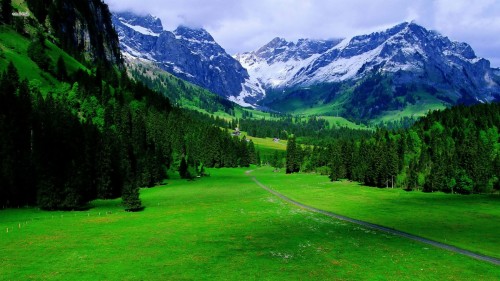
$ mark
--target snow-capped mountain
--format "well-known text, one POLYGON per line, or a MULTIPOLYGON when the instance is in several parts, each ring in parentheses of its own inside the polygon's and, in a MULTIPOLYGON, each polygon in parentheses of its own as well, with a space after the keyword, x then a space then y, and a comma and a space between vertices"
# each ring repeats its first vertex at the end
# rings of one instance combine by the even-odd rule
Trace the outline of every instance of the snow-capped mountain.
POLYGON ((376 73, 380 73, 391 76, 392 86, 411 84, 426 85, 452 99, 467 97, 480 101, 490 101, 500 92, 498 72, 490 68, 489 61, 477 57, 471 47, 465 43, 454 42, 436 32, 428 30, 414 23, 403 23, 385 31, 339 40, 324 41, 302 40, 295 44, 278 37, 257 51, 241 54, 235 56, 248 71, 251 78, 261 83, 266 90, 280 90, 304 88, 323 83, 335 83, 360 80, 376 73))
POLYGON ((114 13, 113 18, 113 23, 118 34, 123 55, 151 61, 163 69, 178 77, 205 88, 212 92, 245 106, 251 106, 263 97, 264 91, 257 82, 251 79, 245 69, 219 45, 215 41, 211 35, 204 29, 197 29, 181 26, 172 32, 163 30, 161 20, 150 15, 142 16, 126 12, 127 13, 114 13))
POLYGON ((336 110, 354 118, 375 115, 383 111, 401 109, 409 105, 432 98, 432 102, 445 104, 485 102, 500 98, 500 70, 491 68, 488 60, 477 57, 471 47, 467 43, 454 42, 439 33, 428 30, 414 23, 402 23, 384 31, 345 39, 319 40, 301 39, 296 42, 290 42, 278 37, 256 51, 229 56, 206 30, 190 28, 182 26, 173 31, 165 31, 160 20, 152 16, 139 16, 129 13, 118 13, 113 16, 113 22, 118 33, 123 55, 150 61, 172 74, 209 90, 241 105, 248 106, 264 105, 279 110, 288 110, 287 106, 280 106, 283 102, 298 106, 305 101, 308 107, 321 106, 337 103, 336 110))
POLYGON ((289 42, 282 38, 277 37, 267 44, 254 52, 235 55, 235 58, 249 71, 250 77, 255 78, 266 87, 276 88, 286 86, 288 82, 292 80, 297 73, 322 54, 338 44, 342 40, 320 40, 300 39, 297 43, 289 42))

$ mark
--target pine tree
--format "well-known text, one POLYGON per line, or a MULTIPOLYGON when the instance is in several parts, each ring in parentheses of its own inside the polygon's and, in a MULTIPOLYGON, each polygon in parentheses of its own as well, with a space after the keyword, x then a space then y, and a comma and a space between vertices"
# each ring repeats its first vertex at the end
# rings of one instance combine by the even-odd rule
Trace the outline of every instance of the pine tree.
POLYGON ((286 172, 287 174, 299 172, 300 168, 300 148, 296 146, 295 136, 291 136, 288 140, 287 147, 286 152, 287 150, 286 161, 286 172))
POLYGON ((280 158, 278 150, 274 150, 272 157, 271 155, 270 163, 268 164, 272 165, 270 166, 275 168, 275 171, 279 169, 278 167, 279 167, 278 163, 280 160, 280 158))
POLYGON ((250 160, 250 156, 249 151, 247 145, 247 140, 245 136, 241 139, 241 140, 238 145, 239 147, 238 151, 239 157, 239 166, 242 167, 249 167, 251 161, 250 160))
POLYGON ((129 180, 125 182, 122 193, 122 204, 123 204, 126 211, 130 212, 134 212, 143 210, 144 208, 141 201, 139 197, 139 188, 135 182, 134 180, 129 180))
POLYGON ((6 24, 11 24, 12 22, 12 14, 13 10, 12 5, 12 0, 1 0, 1 4, 0 2, 1 8, 1 13, 2 21, 6 24))
POLYGON ((96 170, 96 179, 97 197, 103 199, 108 199, 113 198, 112 173, 112 146, 110 138, 108 134, 104 134, 100 141, 97 156, 98 158, 96 170))
POLYGON ((330 178, 332 181, 336 181, 340 179, 345 177, 345 167, 342 158, 342 152, 341 147, 339 143, 335 143, 332 148, 331 157, 331 171, 330 178))
POLYGON ((62 56, 59 56, 59 57, 56 64, 56 76, 58 80, 62 81, 66 81, 68 76, 65 63, 64 60, 62 56))
POLYGON ((256 153, 254 144, 252 140, 249 140, 247 148, 248 148, 249 158, 251 164, 256 164, 256 165, 260 164, 260 158, 258 162, 257 159, 257 153, 256 153))
MULTIPOLYGON (((3 81, 3 86, 2 91, 7 95, 13 95, 16 91, 18 87, 19 83, 19 75, 17 70, 15 66, 12 62, 9 62, 6 72, 2 77, 3 81)), ((8 105, 8 102, 7 104, 4 105, 8 105)))
POLYGON ((15 111, 15 129, 14 142, 16 147, 15 151, 16 171, 16 184, 19 195, 18 200, 18 205, 23 205, 23 201, 30 204, 34 204, 36 200, 36 195, 33 188, 34 184, 34 178, 25 176, 33 174, 31 145, 32 145, 31 133, 32 133, 33 112, 31 96, 27 79, 20 82, 18 89, 18 104, 15 111))
POLYGON ((189 179, 190 177, 188 170, 188 166, 186 160, 184 156, 182 156, 179 168, 179 174, 182 179, 189 179))

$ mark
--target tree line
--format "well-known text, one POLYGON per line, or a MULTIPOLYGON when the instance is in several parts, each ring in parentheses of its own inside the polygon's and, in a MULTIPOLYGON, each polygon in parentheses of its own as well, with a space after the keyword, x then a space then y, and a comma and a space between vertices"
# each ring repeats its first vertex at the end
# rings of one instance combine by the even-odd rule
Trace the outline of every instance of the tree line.
POLYGON ((151 187, 167 177, 167 169, 178 170, 181 162, 185 161, 187 173, 180 170, 182 177, 189 178, 201 175, 204 167, 226 167, 247 166, 256 161, 253 143, 231 137, 229 133, 211 124, 211 119, 204 115, 172 107, 168 99, 123 75, 117 85, 106 84, 97 73, 88 74, 84 71, 78 72, 74 82, 43 96, 39 89, 25 80, 21 80, 14 64, 10 63, 0 79, 0 158, 0 206, 4 208, 28 205, 37 205, 45 209, 76 209, 85 207, 88 202, 97 198, 104 199, 122 197, 126 210, 137 210, 142 208, 139 196, 139 187, 151 187))
POLYGON ((306 117, 294 116, 281 116, 280 118, 273 120, 244 118, 236 120, 240 127, 240 129, 247 132, 249 136, 264 138, 268 137, 273 138, 288 139, 289 135, 293 134, 296 138, 300 138, 303 143, 312 144, 317 144, 324 143, 324 140, 343 137, 358 138, 362 136, 366 136, 372 134, 367 130, 357 130, 344 127, 336 127, 332 128, 327 120, 316 116, 306 117))
POLYGON ((439 191, 464 194, 477 193, 488 193, 500 190, 500 136, 499 132, 500 122, 500 104, 493 103, 470 106, 461 105, 441 111, 435 111, 415 123, 411 128, 394 131, 379 129, 369 137, 353 138, 337 138, 324 147, 301 147, 293 141, 288 143, 286 161, 287 173, 300 171, 328 171, 331 180, 347 179, 360 182, 368 186, 385 187, 397 187, 409 190, 422 190, 426 192, 439 191))

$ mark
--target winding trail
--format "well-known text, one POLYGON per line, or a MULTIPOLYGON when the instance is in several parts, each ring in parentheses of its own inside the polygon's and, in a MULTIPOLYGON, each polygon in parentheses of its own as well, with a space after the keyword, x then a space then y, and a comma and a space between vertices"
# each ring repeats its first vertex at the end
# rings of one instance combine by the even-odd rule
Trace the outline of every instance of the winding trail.
POLYGON ((491 263, 496 265, 500 265, 500 259, 476 253, 460 248, 418 236, 394 229, 371 223, 364 221, 351 218, 345 216, 322 210, 300 203, 264 185, 254 177, 249 174, 253 171, 247 171, 246 173, 257 185, 278 197, 290 203, 313 212, 319 213, 331 217, 356 224, 366 227, 409 239, 453 252, 491 263))

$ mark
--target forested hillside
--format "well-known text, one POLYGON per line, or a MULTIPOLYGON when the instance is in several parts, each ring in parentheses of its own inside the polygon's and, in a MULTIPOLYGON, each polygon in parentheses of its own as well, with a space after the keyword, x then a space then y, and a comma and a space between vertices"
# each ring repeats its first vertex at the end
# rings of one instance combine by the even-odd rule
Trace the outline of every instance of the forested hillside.
POLYGON ((36 6, 35 16, 23 20, 23 25, 15 27, 11 24, 17 20, 2 18, 1 33, 7 35, 1 37, 0 68, 1 74, 0 87, 0 166, 0 208, 17 207, 25 205, 37 205, 44 209, 83 209, 90 200, 122 197, 126 210, 139 210, 143 207, 139 198, 139 187, 150 187, 167 177, 167 170, 177 171, 185 178, 191 178, 203 174, 203 167, 247 166, 254 161, 252 143, 231 136, 207 116, 173 107, 167 98, 128 78, 117 58, 100 55, 112 43, 96 40, 105 47, 83 48, 57 36, 65 33, 52 33, 47 25, 39 22, 54 13, 62 14, 70 7, 76 7, 72 11, 91 25, 98 27, 110 24, 110 16, 106 6, 102 2, 48 1, 30 2, 30 8, 43 2, 44 6, 36 6), (76 57, 80 63, 61 49, 70 53, 89 52, 76 57), (81 9, 92 14, 88 16, 81 9), (89 62, 88 57, 95 59, 89 62))
POLYGON ((458 106, 441 111, 434 111, 408 129, 396 131, 379 130, 371 136, 356 139, 341 137, 333 141, 326 147, 317 147, 313 150, 303 149, 292 141, 287 148, 287 171, 292 172, 320 167, 328 166, 331 180, 347 179, 361 182, 369 186, 386 187, 396 187, 412 190, 422 190, 426 192, 438 191, 467 194, 472 193, 488 193, 500 190, 500 136, 499 132, 500 122, 500 103, 491 103, 472 106, 458 106))
POLYGON ((212 93, 207 90, 180 79, 165 71, 150 62, 141 61, 140 59, 127 58, 125 61, 129 75, 135 80, 141 82, 151 89, 163 94, 168 97, 172 104, 180 107, 203 111, 207 113, 212 114, 219 112, 223 112, 231 116, 235 116, 235 108, 240 106, 222 97, 212 93))

